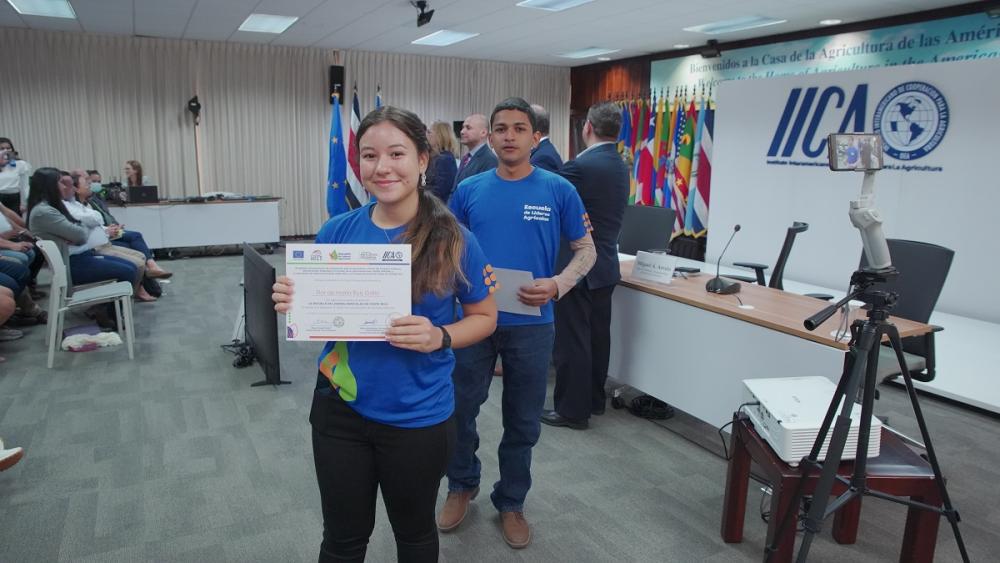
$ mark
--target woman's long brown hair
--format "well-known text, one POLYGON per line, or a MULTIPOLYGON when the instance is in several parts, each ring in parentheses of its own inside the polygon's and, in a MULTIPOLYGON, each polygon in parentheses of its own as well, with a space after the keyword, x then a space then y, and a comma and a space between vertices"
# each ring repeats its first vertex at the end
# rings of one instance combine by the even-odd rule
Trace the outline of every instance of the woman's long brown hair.
POLYGON ((130 177, 126 178, 126 186, 141 186, 143 179, 143 170, 142 166, 138 161, 134 160, 129 160, 125 163, 132 167, 135 174, 136 179, 134 185, 132 182, 132 178, 130 177))
MULTIPOLYGON (((465 251, 465 241, 460 227, 455 217, 443 202, 420 185, 418 189, 419 198, 417 215, 402 234, 403 242, 411 244, 412 252, 412 292, 415 301, 428 292, 442 297, 454 291, 458 283, 468 284, 468 280, 462 271, 462 257, 465 251)), ((389 123, 406 135, 414 143, 419 155, 430 155, 431 149, 426 133, 426 128, 417 115, 407 110, 390 106, 384 106, 369 113, 361 122, 355 142, 360 153, 360 140, 369 128, 380 123, 389 123)))

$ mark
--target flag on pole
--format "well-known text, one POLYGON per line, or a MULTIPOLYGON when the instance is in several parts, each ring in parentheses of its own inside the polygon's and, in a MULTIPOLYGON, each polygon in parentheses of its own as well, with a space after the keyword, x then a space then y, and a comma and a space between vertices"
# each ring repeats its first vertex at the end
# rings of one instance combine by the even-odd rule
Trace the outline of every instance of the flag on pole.
POLYGON ((383 104, 382 99, 381 85, 379 84, 377 88, 375 100, 375 109, 381 108, 383 104))
POLYGON ((333 93, 333 99, 329 143, 328 173, 327 184, 326 204, 329 217, 333 217, 350 210, 351 207, 347 197, 348 189, 346 182, 347 168, 347 162, 343 144, 343 132, 341 120, 341 107, 339 99, 339 93, 333 93))
POLYGON ((703 128, 704 119, 707 102, 703 91, 699 106, 695 123, 694 133, 693 153, 691 165, 691 173, 689 183, 689 191, 688 204, 686 209, 685 226, 684 234, 690 236, 694 236, 696 232, 695 225, 696 212, 695 211, 697 196, 697 180, 699 169, 701 139, 703 128))
POLYGON ((683 99, 681 99, 678 106, 673 142, 675 149, 675 156, 673 166, 673 179, 672 202, 675 213, 675 223, 672 237, 683 233, 687 195, 687 178, 690 172, 691 145, 693 141, 691 128, 687 118, 683 99))
POLYGON ((650 105, 645 128, 646 138, 640 150, 640 154, 637 161, 636 173, 637 191, 637 200, 641 200, 642 205, 654 205, 653 184, 655 177, 653 154, 653 148, 655 144, 656 118, 655 103, 650 105))
POLYGON ((694 223, 691 227, 695 237, 705 236, 707 232, 710 200, 709 202, 711 175, 711 159, 713 148, 714 120, 715 105, 706 99, 704 106, 704 117, 700 121, 702 130, 699 149, 699 158, 697 182, 691 205, 694 205, 694 223))
POLYGON ((662 110, 660 118, 662 122, 662 127, 658 127, 658 162, 654 187, 655 193, 655 205, 663 207, 670 207, 669 200, 669 192, 665 192, 665 188, 667 175, 670 168, 670 141, 671 131, 669 125, 671 111, 668 92, 668 96, 663 100, 661 100, 662 110))
POLYGON ((349 166, 347 172, 347 181, 350 187, 353 197, 358 205, 364 205, 368 203, 369 197, 360 180, 359 161, 359 155, 356 146, 356 136, 361 120, 359 102, 356 83, 353 92, 352 114, 351 115, 349 145, 347 154, 349 166))

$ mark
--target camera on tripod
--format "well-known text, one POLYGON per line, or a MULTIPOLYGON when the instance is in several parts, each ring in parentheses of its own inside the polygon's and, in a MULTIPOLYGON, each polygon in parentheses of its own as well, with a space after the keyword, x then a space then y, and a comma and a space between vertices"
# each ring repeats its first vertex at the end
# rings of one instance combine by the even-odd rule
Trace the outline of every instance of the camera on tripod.
MULTIPOLYGON (((868 266, 857 270, 851 275, 851 289, 845 298, 805 320, 804 326, 813 331, 852 299, 859 299, 868 305, 866 320, 857 319, 851 325, 851 338, 842 373, 809 455, 800 462, 801 475, 792 504, 796 507, 803 496, 803 485, 810 472, 820 471, 804 522, 804 533, 797 561, 803 563, 807 560, 811 543, 826 517, 862 495, 870 495, 918 509, 937 512, 950 522, 963 562, 969 559, 958 525, 959 515, 951 503, 940 468, 903 355, 899 331, 891 321, 889 312, 898 300, 898 294, 877 287, 899 274, 892 265, 887 242, 882 229, 882 218, 875 206, 874 179, 883 162, 881 136, 871 134, 831 134, 828 138, 829 166, 833 171, 859 171, 865 174, 859 199, 850 202, 849 218, 860 233, 868 266), (866 483, 870 433, 882 431, 872 424, 879 357, 883 339, 887 339, 893 350, 920 430, 927 461, 932 469, 943 507, 933 506, 902 497, 872 491, 866 483), (859 402, 861 413, 854 456, 844 456, 848 436, 851 431, 852 411, 859 402), (838 467, 844 457, 854 457, 854 467, 849 477, 838 476, 838 467), (831 501, 835 482, 847 490, 831 501), (825 459, 819 460, 829 434, 825 459)), ((767 549, 765 561, 770 561, 777 551, 783 534, 795 533, 791 521, 794 510, 788 510, 767 549)))

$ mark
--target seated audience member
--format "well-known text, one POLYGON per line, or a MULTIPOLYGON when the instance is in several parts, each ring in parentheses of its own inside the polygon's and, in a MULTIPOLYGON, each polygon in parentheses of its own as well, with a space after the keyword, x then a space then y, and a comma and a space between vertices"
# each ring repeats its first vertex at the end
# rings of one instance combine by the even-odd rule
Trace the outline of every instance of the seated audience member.
POLYGON ((76 198, 85 207, 91 209, 100 215, 113 245, 141 252, 145 258, 146 275, 150 278, 169 278, 173 274, 162 269, 153 259, 152 254, 141 233, 125 229, 114 217, 103 200, 99 197, 95 197, 95 189, 100 186, 100 174, 96 171, 73 170, 73 176, 76 180, 76 198))
POLYGON ((92 228, 86 227, 69 213, 64 202, 64 196, 72 197, 72 181, 60 182, 61 175, 59 169, 44 167, 34 172, 30 179, 30 186, 28 202, 28 224, 33 233, 40 238, 51 240, 56 244, 68 269, 69 288, 76 284, 86 284, 112 280, 136 283, 138 279, 138 270, 129 262, 115 257, 99 256, 90 248, 86 247, 92 228), (78 251, 70 256, 71 245, 78 251))
POLYGON ((103 223, 103 219, 98 212, 81 204, 76 197, 76 186, 80 178, 65 172, 61 172, 60 186, 64 199, 64 204, 71 216, 80 221, 83 226, 88 229, 88 241, 82 245, 71 245, 69 251, 72 263, 74 256, 82 254, 89 250, 93 251, 97 256, 126 262, 135 269, 136 274, 134 283, 136 299, 147 302, 156 300, 142 286, 141 282, 145 274, 145 258, 142 253, 126 248, 113 246, 110 242, 110 233, 103 223))
POLYGON ((458 143, 449 124, 437 120, 428 128, 427 133, 432 151, 432 158, 427 170, 426 189, 446 203, 452 189, 457 171, 456 155, 458 143))
POLYGON ((26 161, 19 159, 18 154, 9 138, 0 137, 0 204, 18 213, 23 211, 27 197, 28 189, 28 179, 32 172, 31 165, 26 161))
POLYGON ((149 177, 144 175, 142 166, 137 160, 128 160, 124 167, 125 182, 122 183, 126 186, 143 186, 152 185, 152 181, 149 177))
POLYGON ((0 255, 5 255, 22 261, 29 267, 30 273, 29 287, 33 298, 37 299, 43 297, 44 293, 35 290, 35 284, 38 273, 44 264, 44 257, 34 244, 35 236, 27 230, 26 224, 20 215, 0 204, 0 255))
MULTIPOLYGON (((0 439, 0 471, 5 471, 17 463, 23 456, 24 448, 18 447, 7 449, 2 439, 0 439)), ((0 314, 0 318, 2 318, 2 314, 0 314)))
MULTIPOLYGON (((4 276, 0 273, 0 342, 15 340, 24 336, 21 331, 4 326, 7 321, 15 313, 16 305, 12 292, 2 281, 4 276)), ((6 361, 4 357, 0 355, 0 362, 6 361)), ((4 447, 0 444, 0 451, 4 447)))
POLYGON ((34 303, 29 286, 37 270, 32 270, 32 264, 36 257, 32 243, 16 240, 17 231, 14 230, 4 214, 0 214, 0 286, 10 289, 19 309, 18 313, 9 319, 9 324, 13 326, 30 326, 38 324, 44 324, 47 320, 47 313, 34 303))

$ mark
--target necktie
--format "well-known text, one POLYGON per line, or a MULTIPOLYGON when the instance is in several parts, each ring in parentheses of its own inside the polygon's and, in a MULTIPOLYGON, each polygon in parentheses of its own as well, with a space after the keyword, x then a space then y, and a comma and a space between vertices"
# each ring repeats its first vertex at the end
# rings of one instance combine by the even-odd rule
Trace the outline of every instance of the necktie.
POLYGON ((459 168, 459 173, 464 169, 471 159, 472 155, 471 153, 468 153, 462 157, 459 168))

